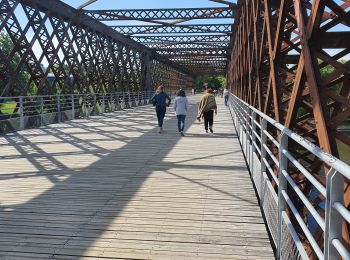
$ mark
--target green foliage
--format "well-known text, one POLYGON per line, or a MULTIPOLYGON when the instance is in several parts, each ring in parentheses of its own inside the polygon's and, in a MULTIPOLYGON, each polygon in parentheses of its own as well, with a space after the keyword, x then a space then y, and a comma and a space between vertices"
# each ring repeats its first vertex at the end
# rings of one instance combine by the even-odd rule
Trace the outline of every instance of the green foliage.
MULTIPOLYGON (((4 62, 0 60, 0 91, 2 92, 5 86, 10 79, 8 73, 11 70, 15 70, 17 66, 20 61, 20 56, 16 53, 9 63, 10 69, 4 62)), ((9 95, 22 95, 21 90, 26 85, 29 80, 30 76, 26 70, 22 65, 22 67, 17 75, 14 85, 11 89, 9 95)), ((8 34, 1 32, 0 35, 0 50, 5 56, 9 56, 14 47, 13 43, 11 39, 8 34)), ((32 89, 35 86, 31 86, 32 89)))
POLYGON ((4 103, 0 104, 0 113, 3 114, 7 115, 12 114, 13 114, 16 109, 17 104, 16 102, 12 100, 9 100, 4 103))
MULTIPOLYGON (((0 48, 5 54, 9 54, 13 48, 13 44, 10 38, 7 34, 4 33, 0 33, 0 48)), ((2 67, 5 64, 1 64, 2 67)))
POLYGON ((213 89, 217 89, 221 87, 226 87, 226 79, 223 75, 215 76, 209 75, 205 75, 197 78, 195 82, 196 84, 196 88, 199 89, 203 88, 204 84, 206 84, 213 89))

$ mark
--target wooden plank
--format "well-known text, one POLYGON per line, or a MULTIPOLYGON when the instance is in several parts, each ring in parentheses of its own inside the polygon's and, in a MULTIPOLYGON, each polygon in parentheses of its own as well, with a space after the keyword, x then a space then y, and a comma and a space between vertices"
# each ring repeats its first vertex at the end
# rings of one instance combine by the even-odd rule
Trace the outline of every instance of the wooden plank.
POLYGON ((197 97, 191 97, 190 111, 186 121, 187 125, 186 136, 181 138, 176 131, 176 123, 172 110, 167 113, 164 135, 157 134, 153 108, 148 106, 131 110, 93 117, 89 120, 83 119, 7 135, 0 139, 0 199, 1 204, 0 225, 0 257, 7 259, 46 259, 52 257, 56 259, 212 259, 274 259, 269 239, 254 190, 240 148, 228 109, 224 107, 222 99, 218 98, 219 114, 215 119, 214 134, 205 134, 202 124, 195 122, 197 97))

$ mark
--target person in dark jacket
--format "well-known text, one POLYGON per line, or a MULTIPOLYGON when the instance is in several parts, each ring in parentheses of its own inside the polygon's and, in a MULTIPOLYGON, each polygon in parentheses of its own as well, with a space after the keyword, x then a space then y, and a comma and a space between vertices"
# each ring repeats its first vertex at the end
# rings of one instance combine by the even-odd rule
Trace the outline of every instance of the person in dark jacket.
POLYGON ((163 133, 163 123, 166 112, 166 107, 170 105, 171 100, 169 96, 164 92, 164 88, 163 86, 159 86, 157 89, 157 91, 153 96, 151 99, 151 101, 155 107, 158 121, 159 130, 159 134, 163 133))

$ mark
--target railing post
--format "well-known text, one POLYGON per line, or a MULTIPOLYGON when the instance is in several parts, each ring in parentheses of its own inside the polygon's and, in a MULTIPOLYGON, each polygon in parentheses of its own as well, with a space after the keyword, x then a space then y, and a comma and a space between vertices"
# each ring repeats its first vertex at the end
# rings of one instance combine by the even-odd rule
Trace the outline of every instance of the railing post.
POLYGON ((84 93, 83 100, 83 104, 85 108, 84 117, 88 117, 88 114, 87 101, 86 99, 87 97, 86 93, 84 93))
POLYGON ((97 101, 97 97, 95 92, 93 98, 94 98, 93 105, 94 116, 95 115, 97 115, 97 103, 96 105, 97 101))
MULTIPOLYGON (((250 116, 249 109, 250 109, 246 104, 244 110, 245 114, 245 120, 246 132, 245 149, 245 155, 247 159, 248 164, 250 163, 249 152, 249 141, 250 136, 249 134, 250 130, 249 125, 250 127, 249 122, 250 121, 249 114, 250 116)), ((250 168, 250 165, 249 166, 250 168)))
POLYGON ((237 102, 235 98, 235 97, 232 96, 232 107, 234 114, 234 118, 237 130, 237 134, 239 134, 239 130, 240 128, 239 124, 237 106, 237 102))
POLYGON ((103 92, 102 101, 102 114, 105 113, 105 95, 103 92))
POLYGON ((20 109, 19 107, 20 115, 20 130, 24 130, 25 126, 24 125, 24 111, 23 100, 23 96, 20 96, 19 99, 20 109))
POLYGON ((126 97, 125 99, 126 96, 124 90, 122 93, 122 100, 124 101, 120 102, 124 104, 124 107, 121 109, 125 109, 126 107, 126 97))
POLYGON ((73 93, 71 96, 71 100, 72 114, 72 120, 76 119, 75 118, 75 98, 73 93))
POLYGON ((43 126, 44 124, 44 103, 43 96, 41 96, 40 99, 40 125, 43 126))
POLYGON ((235 116, 237 131, 238 139, 240 139, 240 128, 239 113, 237 102, 238 101, 234 98, 233 104, 233 108, 235 116))
POLYGON ((116 109, 115 108, 113 104, 113 93, 110 93, 110 112, 112 112, 116 109))
POLYGON ((243 138, 244 136, 244 117, 245 119, 244 114, 244 108, 241 106, 239 106, 240 120, 241 118, 240 127, 240 137, 243 149, 242 149, 244 154, 245 151, 244 150, 243 138))
POLYGON ((260 135, 261 141, 260 148, 261 152, 260 161, 261 165, 260 184, 260 190, 262 195, 260 199, 261 199, 262 202, 264 200, 263 191, 264 177, 264 173, 266 173, 267 169, 267 167, 263 159, 265 159, 267 154, 267 152, 264 146, 265 145, 267 145, 267 136, 265 133, 266 130, 267 132, 267 120, 264 118, 262 118, 261 125, 261 130, 260 135))
POLYGON ((58 121, 60 124, 61 120, 61 110, 60 97, 58 94, 56 100, 57 98, 57 109, 58 121))
POLYGON ((132 101, 131 94, 128 90, 128 98, 129 108, 132 108, 132 101))
POLYGON ((237 117, 238 135, 238 137, 239 141, 241 138, 241 119, 240 121, 241 111, 240 104, 238 103, 239 101, 235 99, 236 102, 235 109, 237 117))
POLYGON ((288 174, 288 159, 284 153, 284 150, 288 151, 288 135, 282 133, 280 137, 279 158, 279 173, 278 196, 278 230, 277 253, 277 259, 281 259, 282 236, 282 221, 283 212, 285 211, 286 207, 286 202, 282 192, 287 192, 287 181, 284 175, 284 172, 288 174))
POLYGON ((326 211, 325 218, 326 225, 324 237, 324 250, 325 260, 332 259, 342 259, 333 245, 332 242, 335 239, 342 241, 342 230, 343 220, 341 214, 334 208, 334 204, 337 203, 344 205, 344 178, 342 174, 337 172, 332 168, 327 175, 326 211))
POLYGON ((254 164, 254 155, 256 152, 256 148, 254 144, 255 144, 256 140, 256 134, 255 136, 256 130, 256 122, 255 124, 256 118, 256 114, 252 109, 251 111, 251 115, 252 127, 252 131, 251 152, 251 169, 252 173, 255 173, 254 164))

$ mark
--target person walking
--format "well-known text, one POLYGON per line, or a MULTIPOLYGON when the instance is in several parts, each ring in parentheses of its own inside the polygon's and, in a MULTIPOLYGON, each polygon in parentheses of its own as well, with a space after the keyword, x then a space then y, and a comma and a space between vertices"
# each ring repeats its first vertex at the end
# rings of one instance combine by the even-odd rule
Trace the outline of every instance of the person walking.
POLYGON ((178 130, 181 136, 184 136, 185 120, 187 114, 188 106, 188 101, 184 90, 180 89, 177 94, 177 96, 174 101, 174 107, 175 113, 177 117, 178 121, 178 130))
POLYGON ((225 88, 223 92, 225 106, 228 106, 229 92, 227 88, 225 88))
POLYGON ((214 132, 213 131, 214 111, 216 115, 217 113, 217 106, 214 95, 212 94, 213 92, 211 88, 207 88, 205 95, 201 98, 199 105, 197 117, 197 119, 199 122, 203 116, 204 120, 205 131, 208 133, 208 128, 212 134, 214 132))
POLYGON ((157 89, 156 93, 152 96, 151 101, 153 105, 154 106, 155 106, 157 116, 159 129, 159 134, 162 134, 163 132, 163 123, 166 112, 166 107, 170 105, 171 101, 170 97, 164 92, 164 88, 163 86, 159 86, 157 89))

